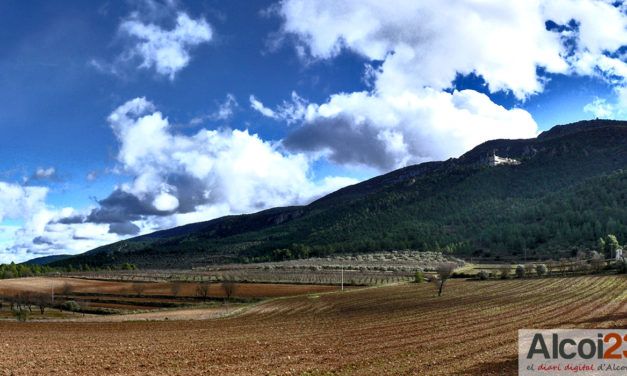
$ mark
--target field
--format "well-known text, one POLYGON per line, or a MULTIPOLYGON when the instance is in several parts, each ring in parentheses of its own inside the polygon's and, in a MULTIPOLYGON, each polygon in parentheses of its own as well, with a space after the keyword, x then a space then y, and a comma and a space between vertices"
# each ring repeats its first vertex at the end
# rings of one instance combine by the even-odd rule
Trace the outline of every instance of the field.
POLYGON ((598 328, 627 326, 627 279, 623 276, 586 276, 582 277, 495 281, 475 281, 453 280, 447 282, 443 296, 437 298, 434 284, 402 284, 356 289, 340 292, 320 292, 253 303, 222 317, 205 320, 108 322, 0 322, 0 368, 6 375, 57 374, 261 374, 321 375, 326 373, 347 374, 414 374, 418 375, 453 374, 499 375, 515 373, 517 328, 583 327, 598 328))
MULTIPOLYGON (((76 278, 48 278, 39 277, 33 278, 8 279, 0 281, 0 301, 19 293, 26 294, 46 293, 49 297, 54 290, 57 302, 69 300, 77 301, 87 312, 105 308, 108 313, 123 313, 152 310, 166 308, 193 307, 203 303, 222 301, 226 295, 220 283, 212 283, 208 284, 207 299, 199 298, 197 290, 200 282, 147 282, 137 281, 133 282, 76 278), (176 290, 172 289, 176 285, 176 290)), ((337 290, 335 286, 315 285, 265 284, 247 283, 245 284, 236 284, 235 299, 240 302, 253 301, 266 298, 280 297, 337 290)), ((6 303, 4 310, 0 310, 0 317, 11 317, 6 303)), ((55 311, 49 308, 51 318, 68 315, 68 313, 51 315, 55 311)), ((42 319, 50 318, 45 316, 37 315, 35 309, 33 318, 42 319)))

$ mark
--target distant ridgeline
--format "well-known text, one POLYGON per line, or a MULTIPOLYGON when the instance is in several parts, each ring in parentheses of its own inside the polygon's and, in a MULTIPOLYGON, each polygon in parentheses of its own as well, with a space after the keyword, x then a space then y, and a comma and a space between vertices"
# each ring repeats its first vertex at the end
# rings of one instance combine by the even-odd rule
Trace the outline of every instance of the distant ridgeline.
MULTIPOLYGON (((75 265, 69 264, 65 266, 51 266, 47 264, 45 259, 42 264, 40 258, 37 259, 32 260, 19 264, 12 263, 8 264, 0 264, 0 279, 5 279, 46 275, 52 273, 75 272, 110 270, 135 270, 137 266, 130 264, 126 264, 114 266, 92 267, 86 264, 83 265, 79 264, 75 265)), ((48 260, 53 259, 50 263, 54 262, 55 257, 48 257, 48 260)))
POLYGON ((128 262, 143 268, 187 267, 215 262, 272 260, 398 249, 440 250, 461 256, 490 257, 569 257, 578 251, 595 248, 598 239, 610 233, 615 234, 622 243, 627 239, 627 122, 597 120, 557 126, 533 139, 517 140, 493 140, 480 145, 458 158, 409 166, 339 190, 306 206, 276 208, 249 215, 230 216, 162 231, 101 247, 81 255, 53 262, 52 265, 118 265, 128 262))

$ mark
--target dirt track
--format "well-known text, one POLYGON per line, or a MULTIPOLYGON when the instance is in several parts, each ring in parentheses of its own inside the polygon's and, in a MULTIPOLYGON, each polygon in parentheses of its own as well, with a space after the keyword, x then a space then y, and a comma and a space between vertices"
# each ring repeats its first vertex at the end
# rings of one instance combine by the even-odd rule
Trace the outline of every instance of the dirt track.
POLYGON ((477 282, 451 281, 441 298, 435 297, 434 285, 404 285, 272 300, 255 306, 239 316, 201 321, 128 322, 118 323, 0 323, 0 368, 7 374, 25 375, 48 374, 171 374, 301 374, 307 371, 317 375, 329 371, 341 374, 478 374, 516 374, 516 330, 522 328, 580 327, 627 327, 627 279, 623 277, 581 277, 579 278, 477 282))

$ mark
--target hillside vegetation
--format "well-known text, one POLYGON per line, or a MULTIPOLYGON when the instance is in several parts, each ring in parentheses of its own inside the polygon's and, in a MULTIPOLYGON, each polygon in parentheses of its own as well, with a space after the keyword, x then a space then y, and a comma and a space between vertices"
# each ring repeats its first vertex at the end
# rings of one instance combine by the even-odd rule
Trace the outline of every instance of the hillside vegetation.
POLYGON ((455 255, 493 258, 506 257, 568 257, 580 250, 593 249, 599 238, 611 232, 623 242, 627 237, 627 122, 595 120, 555 127, 533 139, 521 140, 493 140, 478 146, 459 158, 410 166, 337 191, 306 206, 276 208, 249 215, 230 216, 158 232, 102 247, 72 258, 57 261, 52 265, 117 265, 128 262, 144 267, 164 268, 197 266, 215 262, 280 260, 345 253, 357 253, 399 249, 426 251, 441 250, 455 255), (521 161, 519 165, 488 166, 485 159, 494 153, 521 161))

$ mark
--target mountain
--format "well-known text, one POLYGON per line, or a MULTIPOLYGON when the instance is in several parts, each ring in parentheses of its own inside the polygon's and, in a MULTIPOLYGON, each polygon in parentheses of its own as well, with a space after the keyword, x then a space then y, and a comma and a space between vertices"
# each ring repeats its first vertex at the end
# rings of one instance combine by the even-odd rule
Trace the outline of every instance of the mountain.
POLYGON ((275 208, 248 215, 229 216, 157 232, 97 248, 81 255, 55 262, 51 265, 88 264, 93 266, 116 265, 128 262, 143 268, 171 268, 196 266, 216 262, 248 262, 397 249, 440 250, 462 256, 489 257, 560 257, 569 256, 578 249, 591 249, 600 237, 612 232, 624 241, 627 237, 627 170, 627 121, 592 120, 557 126, 533 139, 494 140, 483 143, 458 158, 409 166, 339 190, 305 206, 275 208), (516 160, 518 164, 489 165, 493 155, 516 160))
POLYGON ((49 256, 46 256, 34 258, 24 262, 21 264, 38 265, 47 265, 51 263, 64 260, 68 258, 72 257, 72 255, 53 255, 49 256))

